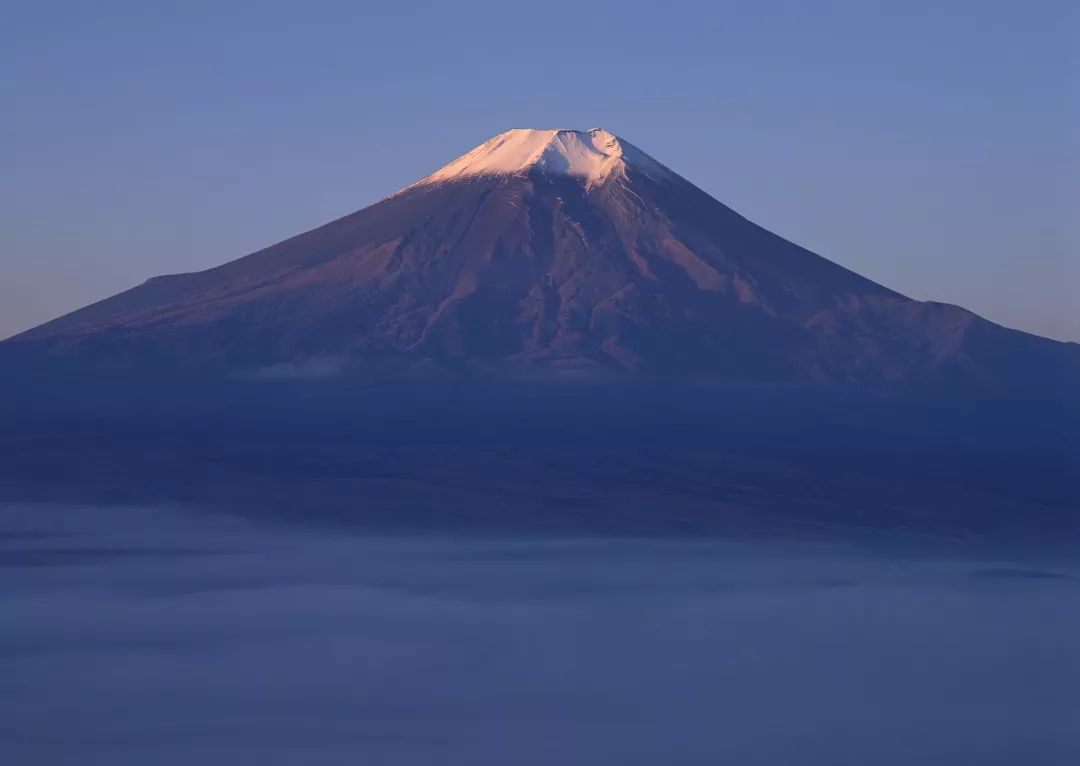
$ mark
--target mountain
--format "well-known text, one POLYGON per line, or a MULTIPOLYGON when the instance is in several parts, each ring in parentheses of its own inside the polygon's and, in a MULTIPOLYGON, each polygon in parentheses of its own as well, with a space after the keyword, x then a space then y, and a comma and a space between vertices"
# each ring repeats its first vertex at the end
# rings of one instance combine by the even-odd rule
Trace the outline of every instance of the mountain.
POLYGON ((201 272, 163 276, 25 332, 0 345, 20 358, 77 360, 99 366, 160 366, 250 372, 320 374, 341 369, 565 369, 747 381, 851 383, 876 387, 929 382, 1004 389, 1036 381, 1061 387, 1080 370, 1080 347, 1005 329, 956 306, 912 300, 775 235, 742 217, 628 142, 602 129, 588 130, 514 130, 498 135, 420 181, 363 210, 240 259, 201 272))
POLYGON ((367 525, 376 528, 638 534, 862 535, 865 531, 1071 546, 1080 538, 1080 412, 1077 407, 1078 348, 999 327, 957 307, 912 300, 780 238, 743 218, 637 148, 605 131, 514 130, 495 137, 431 175, 366 209, 246 257, 199 273, 160 277, 0 344, 0 501, 189 505, 262 516, 367 525))

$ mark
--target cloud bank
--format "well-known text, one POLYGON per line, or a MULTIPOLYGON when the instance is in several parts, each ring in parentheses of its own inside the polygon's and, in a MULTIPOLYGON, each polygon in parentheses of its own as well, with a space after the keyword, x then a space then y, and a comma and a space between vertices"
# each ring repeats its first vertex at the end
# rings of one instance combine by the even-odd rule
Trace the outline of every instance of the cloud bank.
POLYGON ((164 509, 0 507, 3 630, 0 634, 0 740, 5 764, 547 764, 1062 764, 1080 763, 1080 673, 1077 569, 1061 564, 892 559, 826 546, 604 540, 382 539, 270 526, 164 509))

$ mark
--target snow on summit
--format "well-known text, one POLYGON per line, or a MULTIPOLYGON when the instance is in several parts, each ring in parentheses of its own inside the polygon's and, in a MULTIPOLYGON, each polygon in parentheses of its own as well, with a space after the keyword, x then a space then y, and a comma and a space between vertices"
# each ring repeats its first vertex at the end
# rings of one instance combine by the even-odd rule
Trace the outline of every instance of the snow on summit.
POLYGON ((643 152, 606 130, 595 128, 587 131, 558 130, 514 129, 498 135, 465 154, 424 179, 420 183, 435 183, 469 176, 522 174, 537 168, 548 174, 580 178, 590 185, 600 182, 629 164, 651 176, 671 176, 671 172, 643 152))

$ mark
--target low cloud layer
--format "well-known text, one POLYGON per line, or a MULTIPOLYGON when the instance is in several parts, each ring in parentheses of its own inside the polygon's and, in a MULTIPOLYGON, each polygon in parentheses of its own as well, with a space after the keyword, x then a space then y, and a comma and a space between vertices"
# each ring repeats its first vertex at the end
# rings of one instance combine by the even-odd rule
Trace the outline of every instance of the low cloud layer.
POLYGON ((900 560, 835 547, 701 542, 384 539, 251 524, 226 518, 157 509, 0 507, 3 630, 0 634, 0 739, 5 764, 591 764, 1069 764, 1080 762, 1079 580, 1074 566, 993 561, 900 560))

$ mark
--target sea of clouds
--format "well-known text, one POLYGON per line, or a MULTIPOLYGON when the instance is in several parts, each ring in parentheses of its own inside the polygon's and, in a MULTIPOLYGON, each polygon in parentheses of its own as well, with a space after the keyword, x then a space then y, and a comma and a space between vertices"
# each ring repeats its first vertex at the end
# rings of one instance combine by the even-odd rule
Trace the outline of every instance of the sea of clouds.
POLYGON ((856 546, 763 542, 364 536, 352 530, 266 524, 178 509, 0 505, 0 761, 9 766, 48 764, 470 764, 870 764, 1063 764, 1080 764, 1080 567, 1072 563, 888 555, 856 546))

